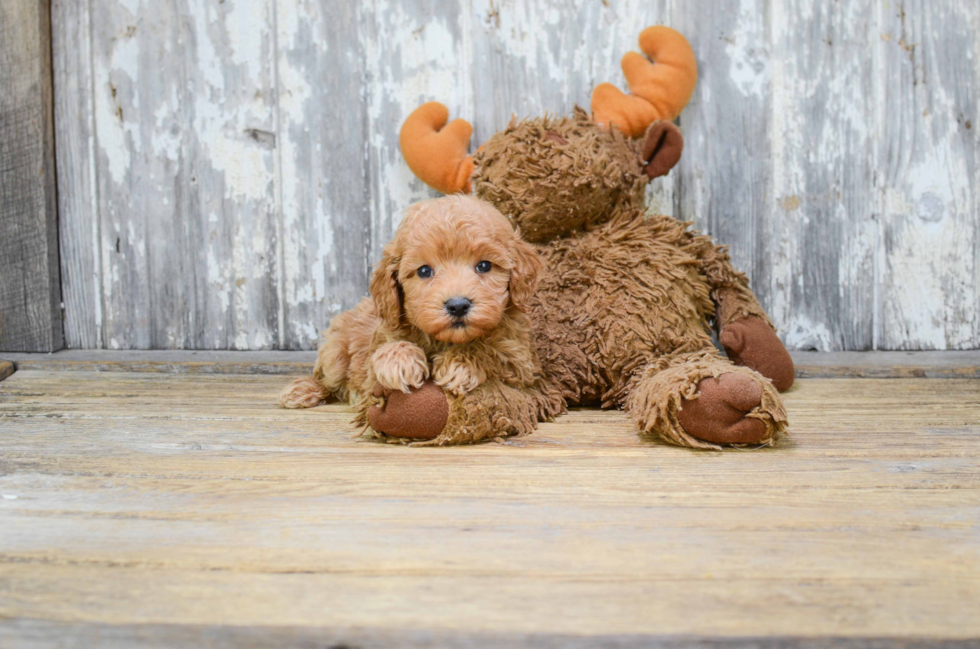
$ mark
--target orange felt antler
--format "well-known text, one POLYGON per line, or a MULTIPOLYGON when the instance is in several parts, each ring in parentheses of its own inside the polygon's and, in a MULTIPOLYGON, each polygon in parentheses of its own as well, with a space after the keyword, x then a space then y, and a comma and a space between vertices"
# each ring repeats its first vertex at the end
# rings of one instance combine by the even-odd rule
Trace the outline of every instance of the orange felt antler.
POLYGON ((473 130, 471 125, 463 119, 456 119, 447 125, 449 115, 448 110, 442 103, 428 102, 413 111, 403 124, 400 133, 400 146, 402 154, 413 173, 431 187, 445 194, 470 193, 470 177, 475 169, 472 157, 467 154, 468 143, 473 130))
POLYGON ((639 38, 640 48, 653 62, 634 52, 628 52, 620 62, 631 93, 627 96, 610 83, 603 83, 594 88, 591 104, 594 122, 605 127, 614 126, 630 137, 636 138, 642 136, 649 125, 657 120, 673 120, 689 101, 697 80, 697 64, 692 48, 684 36, 672 29, 660 25, 644 29, 639 38))

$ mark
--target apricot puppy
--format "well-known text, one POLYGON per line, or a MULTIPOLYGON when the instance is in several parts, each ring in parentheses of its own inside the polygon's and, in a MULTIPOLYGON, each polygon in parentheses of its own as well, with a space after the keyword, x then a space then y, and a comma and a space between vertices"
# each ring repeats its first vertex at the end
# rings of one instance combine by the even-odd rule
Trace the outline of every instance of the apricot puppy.
POLYGON ((279 404, 286 408, 312 407, 330 399, 345 400, 357 406, 359 423, 366 423, 366 409, 373 404, 372 395, 378 385, 390 391, 412 392, 430 378, 454 397, 464 395, 491 378, 515 387, 529 387, 541 372, 531 341, 529 324, 522 310, 533 292, 542 265, 533 247, 521 240, 510 221, 495 208, 470 196, 450 196, 411 205, 377 267, 370 283, 370 295, 352 309, 335 317, 323 335, 313 376, 294 381, 280 393, 279 404))

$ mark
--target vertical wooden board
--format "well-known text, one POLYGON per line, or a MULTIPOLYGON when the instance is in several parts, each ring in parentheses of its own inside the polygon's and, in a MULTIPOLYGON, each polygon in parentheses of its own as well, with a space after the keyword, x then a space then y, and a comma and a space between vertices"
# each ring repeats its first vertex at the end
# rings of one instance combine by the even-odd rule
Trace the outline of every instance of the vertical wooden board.
POLYGON ((473 16, 466 0, 372 0, 363 4, 363 35, 365 62, 365 92, 367 100, 367 126, 369 137, 367 152, 371 235, 368 261, 375 264, 400 221, 405 207, 415 202, 440 195, 414 176, 405 163, 398 147, 398 133, 403 122, 414 109, 428 101, 439 101, 447 106, 451 119, 462 118, 473 123, 474 103, 471 78, 480 71, 472 69, 472 48, 473 16))
MULTIPOLYGON (((673 10, 672 26, 686 35, 694 48, 699 68, 699 79, 691 101, 680 117, 680 125, 685 137, 685 150, 677 169, 680 198, 676 216, 683 220, 695 222, 695 227, 713 236, 718 242, 729 246, 735 266, 748 274, 763 307, 770 308, 780 287, 771 287, 770 261, 783 235, 779 221, 772 222, 772 169, 770 133, 772 106, 768 0, 739 0, 735 2, 677 3, 673 10)), ((779 329, 786 323, 774 322, 779 329)))
POLYGON ((871 349, 873 342, 877 208, 874 183, 875 96, 867 90, 874 87, 873 49, 878 38, 873 0, 844 0, 832 3, 815 3, 805 0, 772 4, 772 129, 771 136, 772 190, 764 210, 772 246, 757 248, 756 255, 768 253, 769 279, 769 314, 780 327, 784 340, 792 349, 843 350, 871 349))
POLYGON ((373 0, 363 3, 287 0, 146 3, 139 0, 53 1, 53 36, 64 293, 67 343, 74 347, 312 348, 317 330, 366 292, 368 274, 408 203, 438 195, 412 176, 397 150, 397 132, 408 113, 424 101, 436 99, 475 125, 474 147, 505 125, 512 115, 567 114, 575 103, 587 107, 592 86, 603 80, 624 87, 618 61, 645 25, 663 23, 684 31, 696 49, 701 77, 691 104, 679 119, 688 144, 679 168, 650 189, 651 209, 691 220, 727 245, 793 349, 968 348, 980 345, 980 211, 977 98, 980 75, 980 9, 974 3, 853 0, 824 5, 743 0, 721 3, 488 0, 373 0))
POLYGON ((0 165, 0 349, 11 351, 51 351, 63 347, 63 336, 58 248, 51 71, 50 17, 48 3, 33 0, 11 0, 0 5, 0 165))
MULTIPOLYGON (((131 9, 114 0, 90 0, 89 11, 92 39, 92 102, 96 136, 96 186, 99 242, 98 246, 103 313, 102 346, 117 349, 152 347, 151 321, 156 319, 151 311, 149 265, 147 261, 147 219, 173 221, 173 196, 162 197, 159 185, 152 192, 146 181, 155 174, 145 167, 173 166, 177 146, 171 144, 171 152, 144 157, 140 148, 145 139, 154 135, 156 125, 144 122, 136 112, 136 106, 149 106, 149 97, 139 97, 139 85, 175 84, 173 66, 165 64, 156 56, 152 62, 153 81, 142 79, 150 68, 140 62, 142 45, 152 50, 151 38, 165 39, 167 22, 173 25, 177 20, 172 6, 163 3, 147 21, 143 21, 139 4, 131 9), (146 214, 148 200, 150 213, 146 214)), ((164 247, 171 248, 175 242, 166 240, 164 247)), ((172 138, 180 138, 180 127, 172 138)), ((174 316, 178 316, 187 309, 180 309, 174 316)))
POLYGON ((277 73, 279 88, 279 132, 282 191, 281 260, 282 286, 281 345, 290 349, 310 349, 316 346, 318 332, 326 327, 331 316, 353 306, 366 292, 369 237, 368 187, 365 166, 367 146, 365 55, 359 39, 361 4, 320 1, 277 0, 277 73))
POLYGON ((98 180, 104 295, 104 344, 110 348, 268 348, 278 345, 278 288, 275 276, 276 227, 273 11, 268 1, 227 0, 221 3, 95 1, 93 7, 94 100, 98 148, 98 180))
POLYGON ((95 162, 95 135, 93 103, 90 0, 53 0, 51 6, 55 128, 56 132, 60 255, 64 314, 65 345, 70 348, 91 349, 102 347, 102 277, 95 162))
MULTIPOLYGON (((474 128, 476 145, 481 143, 506 126, 512 118, 538 117, 545 114, 570 115, 575 105, 589 110, 592 89, 601 82, 610 82, 628 92, 620 67, 620 60, 627 51, 638 51, 637 38, 646 26, 671 23, 666 0, 647 1, 633 0, 613 3, 578 0, 571 2, 535 2, 528 0, 472 0, 474 128)), ((672 215, 674 208, 674 175, 653 182, 648 193, 648 203, 652 211, 672 215)))
POLYGON ((505 127, 512 117, 535 117, 546 113, 568 115, 576 104, 588 111, 592 89, 600 82, 610 82, 627 91, 620 67, 620 59, 627 51, 636 50, 639 33, 647 26, 668 23, 666 0, 606 3, 577 0, 570 2, 535 2, 528 0, 473 0, 474 34, 473 49, 476 139, 482 141, 505 127))
POLYGON ((976 347, 980 305, 980 281, 978 277, 978 248, 980 241, 978 198, 978 96, 980 89, 977 48, 980 28, 980 6, 976 2, 908 0, 904 2, 877 0, 880 38, 876 48, 879 71, 877 95, 879 129, 878 160, 882 218, 879 298, 878 347, 884 349, 959 349, 976 347))
MULTIPOLYGON (((974 213, 975 234, 976 238, 974 248, 974 281, 978 291, 980 291, 980 164, 974 164, 974 180, 973 184, 974 192, 974 213)), ((972 57, 974 72, 975 87, 980 88, 980 10, 974 16, 974 26, 972 30, 974 37, 974 48, 972 57)), ((964 121, 964 127, 969 126, 974 138, 974 151, 980 150, 980 109, 973 114, 976 119, 971 120, 968 126, 964 121)), ((974 332, 973 343, 969 347, 980 349, 980 317, 976 317, 974 323, 974 332)))

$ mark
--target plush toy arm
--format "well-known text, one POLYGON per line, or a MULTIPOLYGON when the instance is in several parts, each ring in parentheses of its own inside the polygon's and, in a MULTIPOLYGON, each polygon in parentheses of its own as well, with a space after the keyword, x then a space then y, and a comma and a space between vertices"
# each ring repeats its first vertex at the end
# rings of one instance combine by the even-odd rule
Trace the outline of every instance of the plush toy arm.
POLYGON ((749 286, 749 281, 745 274, 737 270, 732 264, 726 247, 716 245, 710 236, 686 229, 680 232, 678 243, 684 250, 698 259, 701 273, 710 286, 712 299, 716 306, 715 321, 719 330, 734 320, 749 317, 758 317, 772 327, 771 323, 749 286))
POLYGON ((775 329, 754 293, 749 287, 747 278, 732 267, 731 271, 739 276, 737 280, 731 280, 726 277, 727 273, 715 275, 712 285, 712 298, 716 307, 715 323, 719 332, 732 322, 751 317, 758 318, 774 331, 775 329))
POLYGON ((719 340, 734 364, 750 367, 769 379, 778 390, 783 391, 792 386, 795 376, 793 362, 787 350, 776 334, 774 327, 749 286, 747 277, 733 267, 726 248, 715 245, 711 238, 698 233, 685 232, 684 247, 699 259, 702 272, 711 287, 711 294, 716 306, 715 322, 719 333, 719 340))
POLYGON ((791 387, 795 379, 795 368, 791 357, 776 332, 774 327, 762 308, 753 292, 749 289, 747 279, 739 273, 742 281, 733 285, 721 284, 712 293, 716 306, 716 323, 719 333, 719 340, 731 361, 737 365, 749 367, 771 380, 776 390, 785 391, 791 387))

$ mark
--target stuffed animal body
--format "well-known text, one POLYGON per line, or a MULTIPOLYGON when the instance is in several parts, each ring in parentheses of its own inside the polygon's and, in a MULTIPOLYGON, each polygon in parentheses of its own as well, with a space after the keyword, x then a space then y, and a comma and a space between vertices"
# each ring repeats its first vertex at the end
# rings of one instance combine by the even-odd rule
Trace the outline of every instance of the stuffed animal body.
POLYGON ((774 444, 786 428, 786 416, 777 391, 793 384, 793 363, 742 274, 733 267, 725 248, 673 218, 645 213, 645 188, 651 178, 667 173, 680 158, 684 139, 672 122, 689 98, 696 78, 695 58, 685 38, 667 27, 653 27, 642 33, 639 45, 655 64, 632 52, 623 58, 623 68, 633 94, 627 96, 605 83, 595 89, 591 116, 578 108, 571 117, 516 120, 488 140, 473 157, 465 155, 471 127, 460 119, 446 125, 448 113, 440 103, 423 104, 406 122, 401 135, 402 150, 411 168, 425 181, 444 192, 471 191, 514 221, 524 239, 536 245, 545 267, 527 309, 544 377, 537 385, 504 395, 492 385, 450 403, 450 411, 467 424, 432 432, 437 443, 469 442, 528 432, 528 423, 556 415, 567 405, 591 405, 628 410, 641 431, 691 448, 718 448, 720 444, 774 444), (729 358, 718 352, 711 341, 711 326, 716 326, 729 358))

